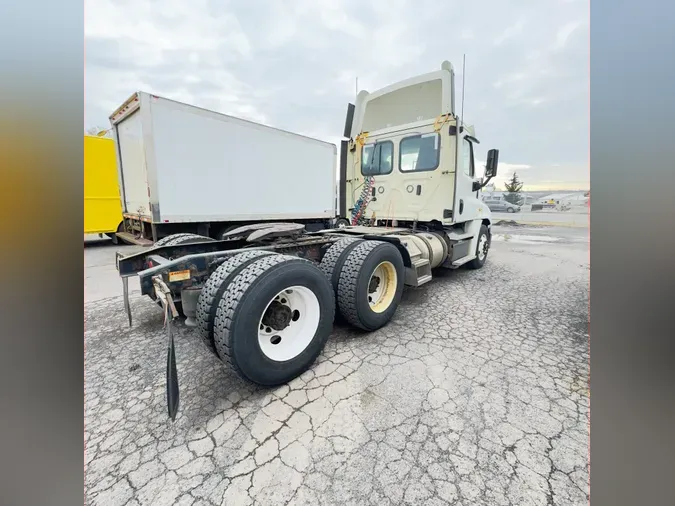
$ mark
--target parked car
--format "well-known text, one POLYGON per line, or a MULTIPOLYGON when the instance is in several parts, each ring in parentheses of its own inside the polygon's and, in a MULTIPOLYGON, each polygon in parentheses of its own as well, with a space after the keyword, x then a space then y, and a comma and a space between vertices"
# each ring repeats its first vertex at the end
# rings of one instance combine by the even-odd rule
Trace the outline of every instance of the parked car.
POLYGON ((483 200, 490 210, 494 212, 507 212, 511 213, 518 212, 522 209, 519 205, 513 204, 505 200, 501 199, 500 200, 494 199, 487 199, 483 200))

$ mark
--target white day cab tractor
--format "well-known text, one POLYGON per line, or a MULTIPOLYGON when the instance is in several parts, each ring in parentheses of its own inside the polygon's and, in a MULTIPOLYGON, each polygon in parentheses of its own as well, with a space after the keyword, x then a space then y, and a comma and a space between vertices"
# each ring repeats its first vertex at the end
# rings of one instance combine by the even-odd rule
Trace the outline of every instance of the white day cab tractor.
POLYGON ((404 286, 417 287, 431 280, 433 268, 483 267, 491 244, 491 214, 477 193, 497 172, 498 150, 488 151, 484 183, 476 179, 474 145, 478 143, 473 127, 463 124, 455 111, 454 72, 450 62, 443 62, 441 69, 396 83, 372 93, 360 91, 355 104, 349 104, 340 159, 340 227, 308 233, 302 223, 259 223, 239 227, 224 234, 222 240, 187 233, 168 236, 142 252, 124 256, 117 252, 117 268, 123 281, 125 307, 132 325, 127 278, 138 274, 142 291, 163 307, 168 321, 167 399, 169 415, 174 420, 178 409, 179 391, 171 321, 182 312, 188 326, 194 326, 206 348, 245 379, 261 385, 272 386, 288 382, 312 366, 330 336, 336 312, 354 327, 372 332, 389 323, 399 304, 404 286))

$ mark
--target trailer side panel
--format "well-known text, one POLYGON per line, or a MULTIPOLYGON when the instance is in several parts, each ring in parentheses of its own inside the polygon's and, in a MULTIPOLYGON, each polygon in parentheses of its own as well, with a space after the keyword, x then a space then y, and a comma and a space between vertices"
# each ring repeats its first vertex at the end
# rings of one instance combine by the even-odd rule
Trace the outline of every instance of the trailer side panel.
POLYGON ((152 143, 161 221, 169 223, 250 220, 328 218, 334 217, 336 178, 336 147, 328 143, 162 98, 151 96, 149 102, 152 121, 152 143))

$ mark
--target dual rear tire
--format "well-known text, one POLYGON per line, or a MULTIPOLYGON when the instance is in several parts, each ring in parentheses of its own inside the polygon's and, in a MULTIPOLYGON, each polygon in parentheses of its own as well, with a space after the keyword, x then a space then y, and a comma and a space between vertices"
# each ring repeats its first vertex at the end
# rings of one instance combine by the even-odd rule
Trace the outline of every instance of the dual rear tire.
POLYGON ((236 255, 222 264, 209 279, 199 298, 197 320, 202 338, 209 349, 245 379, 262 385, 271 386, 286 383, 301 374, 313 364, 323 348, 332 330, 335 306, 333 290, 325 275, 310 261, 290 256, 253 251, 236 255))
MULTIPOLYGON (((307 260, 262 250, 252 250, 236 254, 224 261, 208 279, 199 296, 196 315, 200 336, 208 349, 245 379, 263 385, 283 384, 298 376, 312 365, 322 350, 331 332, 336 311, 349 325, 367 331, 374 331, 386 325, 392 318, 401 300, 404 283, 405 269, 402 256, 396 246, 388 242, 349 238, 339 239, 328 248, 318 266, 307 260)), ((490 238, 487 226, 480 229, 476 258, 467 265, 474 269, 482 267, 486 259, 490 238)), ((158 241, 157 245, 176 245, 210 239, 190 234, 181 235, 158 241)))
POLYGON ((401 300, 404 282, 404 266, 402 257, 397 248, 388 242, 346 238, 338 241, 329 248, 321 262, 321 268, 329 279, 334 291, 340 316, 352 326, 367 331, 374 331, 387 324, 394 314, 401 300))
POLYGON ((239 253, 227 259, 209 278, 199 296, 196 318, 200 335, 207 348, 242 377, 257 384, 271 386, 285 383, 300 375, 312 365, 322 350, 332 330, 336 307, 347 323, 369 332, 383 326, 391 319, 401 299, 404 271, 403 261, 396 247, 386 242, 342 239, 330 247, 319 266, 305 259, 258 250, 239 253))

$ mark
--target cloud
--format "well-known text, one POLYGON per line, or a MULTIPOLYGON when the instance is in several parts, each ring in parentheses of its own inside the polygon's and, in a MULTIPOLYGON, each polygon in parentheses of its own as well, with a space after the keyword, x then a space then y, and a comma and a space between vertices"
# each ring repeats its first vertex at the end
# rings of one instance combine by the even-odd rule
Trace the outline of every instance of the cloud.
POLYGON ((473 40, 475 37, 474 31, 468 28, 463 28, 460 32, 460 36, 459 36, 461 40, 473 40))
MULTIPOLYGON (((515 164, 502 162, 500 161, 498 165, 498 170, 502 172, 505 171, 510 171, 510 172, 522 170, 527 170, 532 168, 532 166, 527 164, 515 164)), ((475 162, 477 167, 482 167, 485 165, 485 161, 480 160, 476 159, 475 162)))
POLYGON ((585 24, 585 19, 581 19, 570 22, 564 25, 557 31, 556 38, 555 49, 562 49, 566 46, 568 41, 574 32, 585 24))
POLYGON ((494 41, 494 45, 498 46, 503 44, 507 41, 514 38, 519 36, 522 32, 526 25, 526 18, 521 18, 501 32, 494 41))
POLYGON ((457 70, 457 83, 462 83, 462 54, 466 54, 465 116, 475 127, 480 143, 477 156, 484 159, 487 148, 499 147, 502 159, 514 162, 501 164, 500 176, 517 169, 532 182, 562 179, 574 181, 588 176, 588 2, 525 0, 509 4, 496 0, 477 3, 440 3, 430 0, 375 0, 371 2, 320 0, 250 0, 244 3, 227 0, 99 0, 85 5, 85 126, 106 126, 108 115, 135 91, 141 90, 335 142, 341 138, 347 102, 354 100, 357 76, 360 89, 372 90, 413 75, 438 69, 441 61, 450 59, 457 70))
MULTIPOLYGON (((164 0, 160 3, 149 0, 98 0, 88 5, 85 21, 85 35, 86 39, 118 41, 121 52, 131 54, 137 65, 150 66, 164 63, 168 55, 177 50, 189 51, 197 59, 209 59, 214 57, 221 46, 226 46, 230 54, 235 53, 244 58, 251 58, 251 46, 247 36, 242 31, 237 17, 231 14, 222 14, 216 17, 210 14, 207 0, 193 0, 186 2, 179 0, 164 0)), ((214 58, 212 62, 219 62, 219 58, 214 58)))
POLYGON ((188 3, 177 0, 156 1, 150 0, 98 0, 87 5, 85 20, 85 90, 87 121, 98 124, 106 124, 108 115, 132 93, 140 90, 259 121, 267 121, 266 116, 256 108, 250 88, 225 69, 224 62, 251 61, 252 48, 235 15, 226 13, 213 16, 207 0, 193 0, 188 3))

